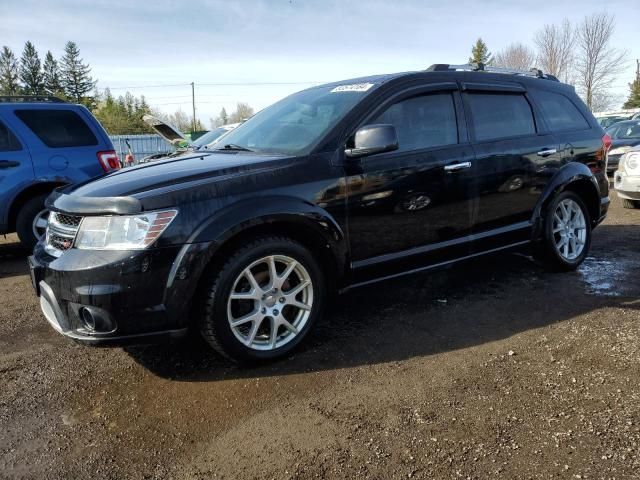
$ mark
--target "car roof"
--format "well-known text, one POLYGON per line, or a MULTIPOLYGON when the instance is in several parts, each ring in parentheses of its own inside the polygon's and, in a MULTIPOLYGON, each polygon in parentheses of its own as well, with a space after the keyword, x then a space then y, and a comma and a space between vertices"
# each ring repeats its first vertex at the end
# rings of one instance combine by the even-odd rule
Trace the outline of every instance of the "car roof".
POLYGON ((531 86, 561 90, 567 89, 573 91, 574 87, 555 80, 531 76, 503 73, 497 73, 486 71, 470 71, 466 70, 460 71, 455 70, 445 71, 411 71, 383 74, 372 75, 336 81, 312 87, 309 90, 317 88, 324 88, 345 85, 371 83, 378 87, 383 84, 396 80, 403 79, 421 79, 427 81, 440 81, 495 82, 499 83, 510 82, 515 82, 531 86))
POLYGON ((78 104, 63 102, 56 103, 54 102, 23 101, 16 101, 14 102, 0 102, 0 108, 15 107, 23 107, 43 109, 78 108, 83 106, 78 104))

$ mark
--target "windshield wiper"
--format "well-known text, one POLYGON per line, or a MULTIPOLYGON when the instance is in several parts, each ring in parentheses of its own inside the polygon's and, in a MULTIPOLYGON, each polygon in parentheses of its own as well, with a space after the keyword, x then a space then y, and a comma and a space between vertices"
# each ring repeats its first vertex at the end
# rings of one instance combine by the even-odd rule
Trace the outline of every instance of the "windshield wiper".
POLYGON ((253 152, 253 150, 249 149, 249 148, 234 144, 227 144, 222 148, 218 148, 214 150, 219 151, 242 151, 253 152))

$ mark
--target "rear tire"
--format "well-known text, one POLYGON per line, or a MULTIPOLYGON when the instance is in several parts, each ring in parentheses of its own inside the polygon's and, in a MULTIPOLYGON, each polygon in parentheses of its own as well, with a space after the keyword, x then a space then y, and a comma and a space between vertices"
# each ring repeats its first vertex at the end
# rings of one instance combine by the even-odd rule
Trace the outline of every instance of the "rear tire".
POLYGON ((555 271, 573 271, 584 261, 589 252, 591 240, 591 224, 589 212, 581 197, 571 191, 565 191, 556 196, 547 207, 544 214, 543 237, 534 250, 534 256, 550 270, 555 271))
POLYGON ((32 250, 36 244, 40 239, 40 234, 45 233, 41 225, 36 229, 34 223, 37 217, 41 219, 47 214, 44 204, 48 194, 44 194, 32 198, 23 205, 18 213, 16 221, 16 232, 22 245, 29 250, 32 250))
POLYGON ((236 362, 251 363, 268 361, 284 357, 301 343, 323 312, 326 301, 326 288, 324 274, 314 257, 305 247, 286 237, 269 236, 260 238, 238 249, 229 256, 227 262, 218 270, 212 272, 205 286, 200 317, 200 330, 203 337, 217 352, 236 362))
POLYGON ((640 208, 640 201, 626 199, 622 199, 623 207, 629 209, 636 209, 640 208))

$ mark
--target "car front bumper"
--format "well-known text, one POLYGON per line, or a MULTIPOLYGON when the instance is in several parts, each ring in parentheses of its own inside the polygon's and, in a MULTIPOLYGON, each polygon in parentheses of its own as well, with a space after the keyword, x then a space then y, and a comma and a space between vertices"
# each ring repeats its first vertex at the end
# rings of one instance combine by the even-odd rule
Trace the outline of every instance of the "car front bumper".
POLYGON ((617 154, 613 155, 609 154, 607 158, 607 173, 609 174, 613 174, 618 168, 620 161, 621 158, 623 154, 617 154))
POLYGON ((614 175, 614 187, 617 192, 619 198, 631 200, 640 200, 640 176, 633 175, 629 175, 625 172, 621 170, 617 170, 614 175))
POLYGON ((41 309, 46 319, 55 330, 67 337, 82 343, 93 345, 118 345, 136 343, 147 343, 183 337, 188 331, 192 297, 204 266, 199 252, 204 248, 203 243, 135 251, 95 251, 72 249, 57 258, 50 256, 44 249, 42 244, 38 244, 28 261, 33 285, 40 300, 41 309))

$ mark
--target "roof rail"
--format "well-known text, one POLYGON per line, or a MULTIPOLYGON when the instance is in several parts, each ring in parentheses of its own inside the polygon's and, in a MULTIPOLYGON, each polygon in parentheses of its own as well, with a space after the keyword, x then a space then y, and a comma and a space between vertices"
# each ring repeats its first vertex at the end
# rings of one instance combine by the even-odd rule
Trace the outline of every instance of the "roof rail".
POLYGON ((533 77, 547 79, 555 81, 559 81, 554 75, 546 74, 541 70, 534 68, 527 70, 521 70, 492 66, 481 63, 472 63, 459 65, 447 64, 434 64, 427 68, 426 71, 438 72, 443 71, 482 71, 490 73, 498 73, 533 77))
POLYGON ((11 103, 15 102, 19 103, 28 102, 59 103, 68 103, 64 100, 54 96, 44 95, 10 95, 8 96, 0 96, 0 103, 11 103))

